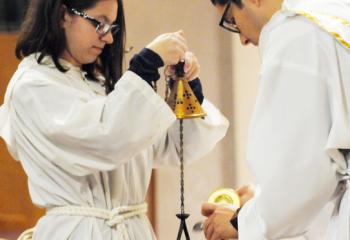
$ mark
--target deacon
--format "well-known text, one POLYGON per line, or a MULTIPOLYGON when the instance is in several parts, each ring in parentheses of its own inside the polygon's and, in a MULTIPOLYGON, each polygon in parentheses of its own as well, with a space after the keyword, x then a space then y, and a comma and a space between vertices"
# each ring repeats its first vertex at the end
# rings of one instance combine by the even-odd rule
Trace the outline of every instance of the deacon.
MULTIPOLYGON (((220 26, 239 35, 242 45, 254 44, 259 46, 262 63, 259 82, 260 88, 250 130, 247 158, 258 183, 253 197, 251 188, 239 189, 244 203, 240 209, 220 207, 206 203, 202 207, 202 212, 207 218, 204 227, 205 237, 211 240, 235 238, 247 240, 281 239, 306 235, 309 230, 310 225, 327 203, 334 202, 334 211, 329 223, 327 240, 350 240, 350 178, 349 174, 350 148, 350 0, 211 0, 222 16, 220 26)), ((320 240, 315 238, 307 239, 320 240)))

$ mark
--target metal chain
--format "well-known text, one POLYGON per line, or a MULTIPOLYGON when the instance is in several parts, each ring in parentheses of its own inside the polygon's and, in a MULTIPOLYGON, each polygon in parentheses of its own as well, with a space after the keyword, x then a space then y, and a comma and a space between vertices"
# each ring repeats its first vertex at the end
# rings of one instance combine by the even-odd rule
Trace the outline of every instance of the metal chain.
POLYGON ((164 69, 164 79, 166 84, 164 85, 166 85, 165 88, 165 98, 164 96, 165 101, 168 101, 169 93, 170 90, 169 81, 171 77, 171 75, 168 75, 165 67, 164 69))
POLYGON ((152 83, 152 87, 156 93, 157 91, 157 82, 155 81, 150 82, 152 83))
POLYGON ((183 148, 183 119, 180 119, 180 189, 181 207, 181 214, 183 214, 185 213, 184 206, 184 169, 184 165, 183 148))
POLYGON ((165 87, 165 99, 164 97, 165 101, 168 101, 170 88, 169 83, 169 78, 167 77, 165 77, 166 86, 165 87))

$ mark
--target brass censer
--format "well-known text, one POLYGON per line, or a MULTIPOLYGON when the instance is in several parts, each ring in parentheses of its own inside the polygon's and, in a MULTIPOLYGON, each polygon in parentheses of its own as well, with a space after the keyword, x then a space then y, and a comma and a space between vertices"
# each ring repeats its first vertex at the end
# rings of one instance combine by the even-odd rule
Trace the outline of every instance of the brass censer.
POLYGON ((184 119, 195 118, 200 118, 206 116, 206 115, 188 83, 188 80, 185 78, 184 67, 185 62, 181 61, 175 67, 175 77, 173 85, 169 97, 166 93, 166 100, 168 104, 175 114, 180 124, 180 136, 179 134, 180 142, 180 149, 179 153, 180 161, 180 189, 181 211, 180 213, 175 215, 180 219, 180 226, 177 237, 177 240, 180 240, 183 233, 184 233, 186 240, 190 240, 190 238, 186 224, 186 220, 190 215, 185 213, 184 198, 184 164, 183 147, 184 143, 183 122, 184 119))

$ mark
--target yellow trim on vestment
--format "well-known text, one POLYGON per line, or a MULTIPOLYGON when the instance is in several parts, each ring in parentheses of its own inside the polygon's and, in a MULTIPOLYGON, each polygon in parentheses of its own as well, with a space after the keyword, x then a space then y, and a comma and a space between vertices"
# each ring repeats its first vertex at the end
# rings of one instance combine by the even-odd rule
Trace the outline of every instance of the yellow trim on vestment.
MULTIPOLYGON (((305 17, 318 25, 333 36, 334 38, 344 46, 349 49, 350 49, 350 43, 343 38, 340 34, 331 29, 320 21, 319 19, 310 13, 302 11, 294 10, 290 10, 293 12, 297 14, 305 17)), ((350 22, 344 19, 334 16, 327 16, 329 17, 336 20, 345 26, 350 27, 350 22)))

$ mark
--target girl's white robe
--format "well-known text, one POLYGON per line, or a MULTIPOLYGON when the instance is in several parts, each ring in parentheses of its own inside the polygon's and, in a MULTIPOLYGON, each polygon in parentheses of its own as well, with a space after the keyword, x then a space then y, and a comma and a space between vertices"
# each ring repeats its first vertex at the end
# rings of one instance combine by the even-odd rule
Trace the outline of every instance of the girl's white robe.
MULTIPOLYGON (((44 58, 43 64, 39 65, 33 54, 23 60, 9 84, 3 104, 0 111, 0 125, 1 135, 5 140, 13 157, 21 162, 28 177, 29 190, 33 203, 44 208, 69 205, 88 206, 110 210, 117 207, 144 203, 152 168, 168 164, 179 165, 179 126, 175 116, 162 98, 143 80, 133 72, 127 71, 117 83, 113 92, 106 96, 103 87, 97 82, 86 81, 83 72, 63 61, 64 66, 69 67, 69 71, 62 73, 56 69, 51 59, 44 58)), ((118 226, 108 227, 105 220, 91 217, 46 215, 39 220, 34 236, 35 240, 92 239, 122 239, 118 226)), ((224 137, 229 123, 209 101, 205 100, 202 105, 208 116, 204 119, 184 120, 184 155, 187 162, 199 159, 209 152, 224 137)), ((131 240, 146 239, 156 239, 146 216, 129 218, 124 222, 131 240)))

